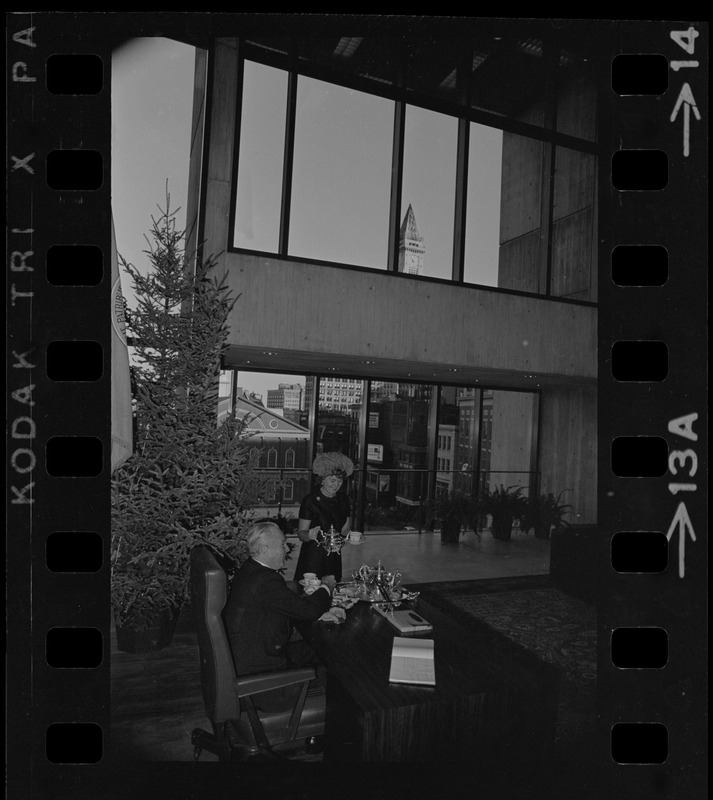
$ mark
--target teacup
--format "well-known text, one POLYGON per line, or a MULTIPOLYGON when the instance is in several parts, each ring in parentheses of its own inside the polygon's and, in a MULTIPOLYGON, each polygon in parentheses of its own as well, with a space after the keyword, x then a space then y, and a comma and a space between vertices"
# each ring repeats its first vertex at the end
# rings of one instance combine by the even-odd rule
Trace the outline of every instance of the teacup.
POLYGON ((317 579, 317 577, 316 573, 311 572, 308 572, 304 573, 303 578, 306 582, 312 581, 317 579))
POLYGON ((364 533, 357 531, 351 531, 349 534, 349 540, 352 542, 356 542, 361 541, 364 537, 364 533))

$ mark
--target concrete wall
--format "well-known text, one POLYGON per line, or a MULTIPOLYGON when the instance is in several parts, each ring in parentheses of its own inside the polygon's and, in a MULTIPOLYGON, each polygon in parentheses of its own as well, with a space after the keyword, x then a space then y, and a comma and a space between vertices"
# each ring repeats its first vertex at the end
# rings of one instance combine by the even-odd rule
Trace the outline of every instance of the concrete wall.
MULTIPOLYGON (((444 364, 473 369, 498 370, 517 374, 534 373, 591 379, 596 375, 596 309, 468 287, 417 281, 386 273, 357 271, 248 255, 228 254, 223 259, 234 295, 241 294, 231 316, 231 340, 238 346, 284 349, 327 355, 347 355, 368 359, 390 359, 427 364, 444 364)), ((535 388, 523 378, 522 387, 535 388)))
POLYGON ((568 522, 583 524, 597 522, 597 402, 596 389, 574 389, 554 392, 544 392, 541 397, 539 437, 540 445, 539 470, 541 474, 541 492, 558 494, 564 491, 562 501, 575 506, 568 522))

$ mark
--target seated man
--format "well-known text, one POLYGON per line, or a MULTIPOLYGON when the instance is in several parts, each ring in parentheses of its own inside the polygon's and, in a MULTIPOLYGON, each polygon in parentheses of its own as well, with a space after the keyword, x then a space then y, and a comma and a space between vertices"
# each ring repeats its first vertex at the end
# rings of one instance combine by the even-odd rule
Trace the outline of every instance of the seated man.
MULTIPOLYGON (((324 576, 322 586, 309 596, 303 598, 291 590, 277 570, 284 568, 289 550, 284 534, 276 524, 268 522, 254 524, 247 535, 249 558, 235 574, 223 615, 237 674, 242 675, 316 663, 316 656, 304 640, 292 641, 293 621, 314 621, 330 608, 335 581, 334 576, 324 576)), ((263 710, 281 710, 290 706, 299 692, 299 687, 287 687, 256 696, 256 705, 263 710)))

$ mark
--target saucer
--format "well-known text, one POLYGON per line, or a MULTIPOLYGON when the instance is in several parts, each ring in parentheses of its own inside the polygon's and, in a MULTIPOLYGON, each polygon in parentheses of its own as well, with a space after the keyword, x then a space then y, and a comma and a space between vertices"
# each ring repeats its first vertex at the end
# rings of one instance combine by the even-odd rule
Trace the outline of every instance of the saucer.
POLYGON ((313 586, 315 589, 318 588, 322 585, 321 583, 315 584, 310 584, 303 579, 298 582, 298 583, 304 587, 309 587, 313 586))
POLYGON ((336 593, 332 597, 332 605, 334 606, 343 608, 347 610, 356 605, 359 601, 357 597, 350 597, 336 593))
POLYGON ((338 587, 335 589, 334 596, 340 596, 350 598, 357 598, 359 594, 359 587, 345 586, 343 587, 338 587))
POLYGON ((363 537, 362 539, 354 541, 355 540, 348 539, 347 542, 350 545, 361 545, 364 543, 365 539, 363 537))

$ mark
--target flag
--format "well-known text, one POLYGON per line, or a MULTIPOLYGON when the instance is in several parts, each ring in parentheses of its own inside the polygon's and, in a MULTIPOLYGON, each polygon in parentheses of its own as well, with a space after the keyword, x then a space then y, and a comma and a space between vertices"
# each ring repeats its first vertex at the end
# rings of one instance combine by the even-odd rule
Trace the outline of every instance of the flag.
POLYGON ((111 273, 112 279, 111 302, 111 318, 112 322, 111 345, 111 421, 112 433, 111 468, 112 472, 128 459, 133 451, 133 438, 132 403, 128 349, 126 335, 126 323, 113 218, 111 228, 111 273))

